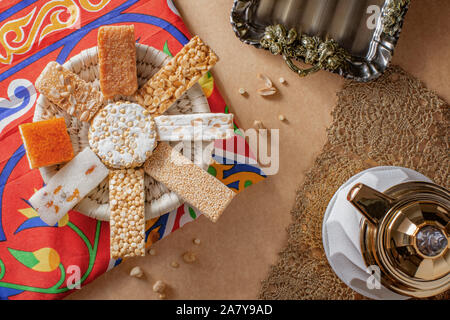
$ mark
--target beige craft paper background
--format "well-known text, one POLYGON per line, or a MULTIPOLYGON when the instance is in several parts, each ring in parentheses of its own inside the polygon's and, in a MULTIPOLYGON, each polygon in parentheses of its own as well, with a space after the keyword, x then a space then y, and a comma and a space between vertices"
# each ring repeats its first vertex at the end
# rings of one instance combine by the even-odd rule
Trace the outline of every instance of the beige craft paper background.
MULTIPOLYGON (((326 128, 331 121, 330 113, 335 101, 335 94, 345 80, 324 71, 302 80, 288 70, 281 58, 243 44, 234 35, 229 23, 232 0, 174 0, 192 34, 199 34, 215 51, 222 59, 213 71, 220 90, 244 129, 250 127, 255 119, 262 120, 268 128, 280 128, 280 169, 279 173, 239 194, 216 225, 203 217, 156 244, 157 256, 129 260, 68 297, 68 299, 153 299, 157 298, 151 287, 155 281, 161 279, 169 285, 169 299, 254 299, 258 296, 261 280, 265 278, 270 264, 276 261, 278 252, 283 246, 286 239, 285 229, 290 221, 290 210, 294 204, 295 192, 304 179, 304 173, 312 164, 326 138, 326 128), (263 84, 255 77, 259 71, 271 77, 281 93, 269 99, 263 99, 254 92, 263 84), (188 265, 183 262, 181 255, 190 249, 198 254, 198 262, 188 265), (136 279, 128 276, 130 269, 138 264, 147 274, 145 279, 136 279), (237 90, 243 86, 250 94, 248 98, 241 97, 237 90), (277 118, 279 113, 284 114, 289 122, 281 124, 277 118), (283 75, 289 85, 280 85, 277 80, 283 75), (177 261, 181 264, 177 270, 169 266, 172 261, 177 261), (195 246, 191 240, 196 237, 201 239, 201 246, 195 246)), ((444 99, 450 102, 450 19, 450 2, 446 0, 413 0, 395 54, 393 61, 421 80, 444 99)))

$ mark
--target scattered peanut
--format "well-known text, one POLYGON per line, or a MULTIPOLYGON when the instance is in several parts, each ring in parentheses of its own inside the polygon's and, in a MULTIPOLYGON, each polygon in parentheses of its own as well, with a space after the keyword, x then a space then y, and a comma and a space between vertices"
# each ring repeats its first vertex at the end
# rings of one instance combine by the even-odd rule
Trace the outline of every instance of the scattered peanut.
POLYGON ((137 266, 133 268, 132 268, 130 272, 130 276, 138 278, 141 278, 143 275, 144 274, 142 269, 138 266, 137 266))
POLYGON ((282 114, 281 113, 278 117, 279 120, 281 121, 285 121, 286 119, 286 117, 282 114))
POLYGON ((257 90, 257 93, 262 96, 269 96, 273 95, 277 92, 276 88, 272 87, 273 88, 261 88, 257 90))
POLYGON ((265 127, 263 123, 261 123, 263 122, 259 120, 255 120, 253 124, 253 127, 256 129, 265 129, 265 127))
POLYGON ((153 286, 153 291, 157 293, 163 294, 166 288, 166 285, 163 281, 159 280, 155 282, 153 286))
POLYGON ((244 95, 248 92, 243 88, 239 88, 239 92, 238 90, 239 94, 244 95))
POLYGON ((260 73, 258 73, 257 77, 265 82, 265 87, 257 90, 257 93, 262 96, 267 96, 274 95, 277 91, 277 90, 273 85, 272 81, 265 75, 260 73))
POLYGON ((178 268, 179 267, 179 263, 175 261, 172 261, 171 263, 171 267, 176 268, 178 268))
POLYGON ((258 76, 257 74, 258 79, 263 80, 265 83, 266 88, 271 88, 273 87, 273 83, 272 82, 266 75, 259 73, 258 72, 258 76))
POLYGON ((183 260, 187 263, 192 263, 196 261, 196 255, 192 252, 188 251, 183 254, 183 260))
POLYGON ((166 294, 164 293, 160 293, 158 297, 159 297, 160 300, 163 300, 167 298, 166 294))
POLYGON ((286 82, 285 78, 281 77, 280 76, 279 81, 281 84, 285 84, 286 82))
POLYGON ((196 245, 200 245, 201 241, 200 239, 196 238, 194 240, 193 238, 193 243, 196 245))
POLYGON ((154 248, 150 248, 152 249, 149 249, 148 253, 152 256, 155 256, 156 254, 156 250, 154 248))

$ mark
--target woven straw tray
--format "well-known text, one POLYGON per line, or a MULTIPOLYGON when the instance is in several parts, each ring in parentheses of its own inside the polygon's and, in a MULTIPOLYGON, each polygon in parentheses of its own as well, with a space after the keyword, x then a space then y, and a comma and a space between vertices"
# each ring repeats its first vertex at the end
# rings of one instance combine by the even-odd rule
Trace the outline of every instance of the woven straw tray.
MULTIPOLYGON (((75 155, 89 145, 88 138, 89 124, 81 121, 56 107, 41 94, 37 101, 33 121, 45 120, 55 117, 64 117, 72 143, 75 155)), ((145 211, 147 220, 157 217, 179 207, 184 202, 176 193, 169 191, 166 187, 149 176, 145 175, 146 206, 145 211)), ((171 59, 168 55, 154 48, 140 44, 136 44, 137 56, 137 73, 139 87, 144 84, 163 66, 171 59)), ((79 212, 99 220, 109 221, 109 198, 108 177, 102 183, 85 197, 74 209, 79 212)), ((99 89, 97 47, 93 47, 83 51, 62 65, 99 89)), ((166 113, 173 114, 206 113, 210 111, 208 103, 199 84, 196 84, 181 97, 177 101, 166 113)), ((40 172, 45 183, 63 166, 61 164, 47 167, 40 168, 40 172)), ((115 100, 123 100, 134 101, 134 97, 115 97, 115 100)), ((199 151, 192 147, 192 159, 195 153, 199 151)), ((206 170, 207 164, 203 163, 202 167, 206 170)))

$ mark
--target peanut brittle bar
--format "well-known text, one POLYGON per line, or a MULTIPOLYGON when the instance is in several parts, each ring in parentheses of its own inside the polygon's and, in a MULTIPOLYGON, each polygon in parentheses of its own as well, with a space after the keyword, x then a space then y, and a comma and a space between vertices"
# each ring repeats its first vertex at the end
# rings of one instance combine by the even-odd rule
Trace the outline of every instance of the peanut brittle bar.
POLYGON ((171 190, 175 192, 186 201, 204 213, 210 219, 215 223, 236 194, 234 192, 217 179, 193 163, 188 159, 173 149, 166 143, 160 142, 144 166, 145 172, 157 180, 164 184, 171 190))
POLYGON ((111 258, 115 259, 122 258, 145 255, 145 198, 144 175, 143 169, 125 169, 123 170, 111 170, 109 177, 109 193, 110 215, 110 238, 111 258))
POLYGON ((133 95, 136 91, 138 87, 136 64, 136 49, 134 27, 133 25, 125 25, 121 26, 104 26, 99 29, 98 34, 99 77, 100 79, 100 87, 103 94, 107 99, 116 95, 133 95))
POLYGON ((51 226, 55 225, 70 210, 80 201, 108 175, 108 170, 90 148, 86 148, 77 155, 66 165, 53 176, 48 182, 46 186, 36 192, 29 200, 30 203, 40 216, 42 220, 51 226))
POLYGON ((29 164, 31 169, 57 164, 69 161, 74 157, 74 152, 64 119, 61 118, 23 124, 18 127, 21 135, 29 164))
POLYGON ((184 93, 189 89, 207 72, 217 63, 218 59, 217 55, 196 35, 189 43, 185 45, 179 53, 165 66, 158 71, 136 94, 136 98, 139 103, 147 108, 152 115, 156 116, 161 115, 184 93))
POLYGON ((88 83, 56 62, 50 62, 45 68, 37 79, 35 84, 40 93, 44 95, 49 100, 63 110, 83 121, 89 121, 101 108, 103 104, 103 99, 101 93, 89 83, 88 83))

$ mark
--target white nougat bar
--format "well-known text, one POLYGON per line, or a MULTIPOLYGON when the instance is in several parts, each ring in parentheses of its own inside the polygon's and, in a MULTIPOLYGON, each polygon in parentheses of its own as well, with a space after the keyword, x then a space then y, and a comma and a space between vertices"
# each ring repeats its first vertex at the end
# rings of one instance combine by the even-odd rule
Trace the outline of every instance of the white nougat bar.
POLYGON ((108 175, 108 170, 90 148, 86 148, 77 155, 51 178, 47 185, 35 193, 29 200, 30 204, 38 213, 43 221, 52 226, 54 225, 64 216, 108 175))
POLYGON ((159 116, 154 118, 160 142, 161 141, 210 141, 218 139, 227 139, 233 136, 233 114, 220 114, 209 113, 205 114, 194 114, 159 116))

